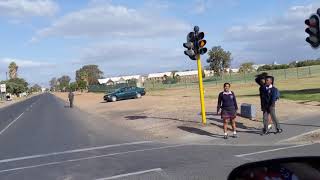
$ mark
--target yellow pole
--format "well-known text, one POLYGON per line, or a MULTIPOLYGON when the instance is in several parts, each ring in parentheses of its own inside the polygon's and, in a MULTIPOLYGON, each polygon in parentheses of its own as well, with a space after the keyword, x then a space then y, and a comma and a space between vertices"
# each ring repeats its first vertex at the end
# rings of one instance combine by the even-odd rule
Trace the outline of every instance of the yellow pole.
POLYGON ((199 85, 200 99, 201 107, 202 123, 205 124, 206 124, 206 115, 204 99, 203 80, 202 82, 202 69, 200 55, 198 55, 197 59, 198 73, 199 85))

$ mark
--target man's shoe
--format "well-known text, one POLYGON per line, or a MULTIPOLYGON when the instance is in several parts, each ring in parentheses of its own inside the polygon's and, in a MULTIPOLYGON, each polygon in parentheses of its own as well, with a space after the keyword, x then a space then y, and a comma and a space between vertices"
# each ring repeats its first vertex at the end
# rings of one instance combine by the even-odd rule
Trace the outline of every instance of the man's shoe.
POLYGON ((281 129, 277 129, 276 133, 279 134, 277 133, 282 133, 284 131, 281 129))
POLYGON ((233 137, 234 138, 238 138, 238 135, 237 134, 233 134, 232 138, 233 137))

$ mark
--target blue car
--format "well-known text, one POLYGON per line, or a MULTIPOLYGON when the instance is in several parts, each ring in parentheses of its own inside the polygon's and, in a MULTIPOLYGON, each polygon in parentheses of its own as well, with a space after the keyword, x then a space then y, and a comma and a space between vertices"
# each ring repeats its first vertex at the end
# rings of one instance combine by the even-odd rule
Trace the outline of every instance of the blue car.
POLYGON ((107 94, 103 97, 105 101, 110 102, 114 102, 120 100, 131 99, 136 98, 140 98, 146 94, 145 88, 133 87, 125 87, 115 90, 114 92, 110 93, 107 94))

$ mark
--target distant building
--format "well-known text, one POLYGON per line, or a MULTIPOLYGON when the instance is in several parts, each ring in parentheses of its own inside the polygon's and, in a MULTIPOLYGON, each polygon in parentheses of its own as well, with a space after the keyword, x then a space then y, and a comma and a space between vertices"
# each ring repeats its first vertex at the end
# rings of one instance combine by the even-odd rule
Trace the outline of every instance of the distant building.
POLYGON ((234 68, 230 69, 231 71, 231 73, 238 73, 239 72, 239 68, 234 68))
POLYGON ((226 67, 225 72, 232 73, 238 73, 239 72, 239 68, 227 68, 226 67))
POLYGON ((192 70, 194 71, 186 71, 176 72, 175 74, 177 77, 177 75, 181 77, 190 76, 198 76, 198 71, 192 70))
POLYGON ((163 72, 161 73, 154 73, 148 74, 147 79, 149 80, 153 80, 160 81, 164 80, 164 78, 165 76, 170 77, 172 76, 172 72, 163 72))
POLYGON ((264 64, 255 64, 251 66, 256 70, 260 67, 266 65, 264 64))
POLYGON ((98 79, 98 82, 101 84, 112 85, 116 84, 125 83, 130 80, 134 79, 138 81, 142 81, 143 83, 144 79, 141 75, 132 75, 130 76, 125 76, 113 77, 101 79, 98 79))

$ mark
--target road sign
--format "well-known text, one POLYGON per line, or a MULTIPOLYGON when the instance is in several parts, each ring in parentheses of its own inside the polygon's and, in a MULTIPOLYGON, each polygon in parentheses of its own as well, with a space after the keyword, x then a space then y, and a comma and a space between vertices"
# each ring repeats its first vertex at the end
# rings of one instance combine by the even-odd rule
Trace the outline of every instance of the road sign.
POLYGON ((2 93, 6 93, 6 84, 0 84, 0 92, 2 93))

